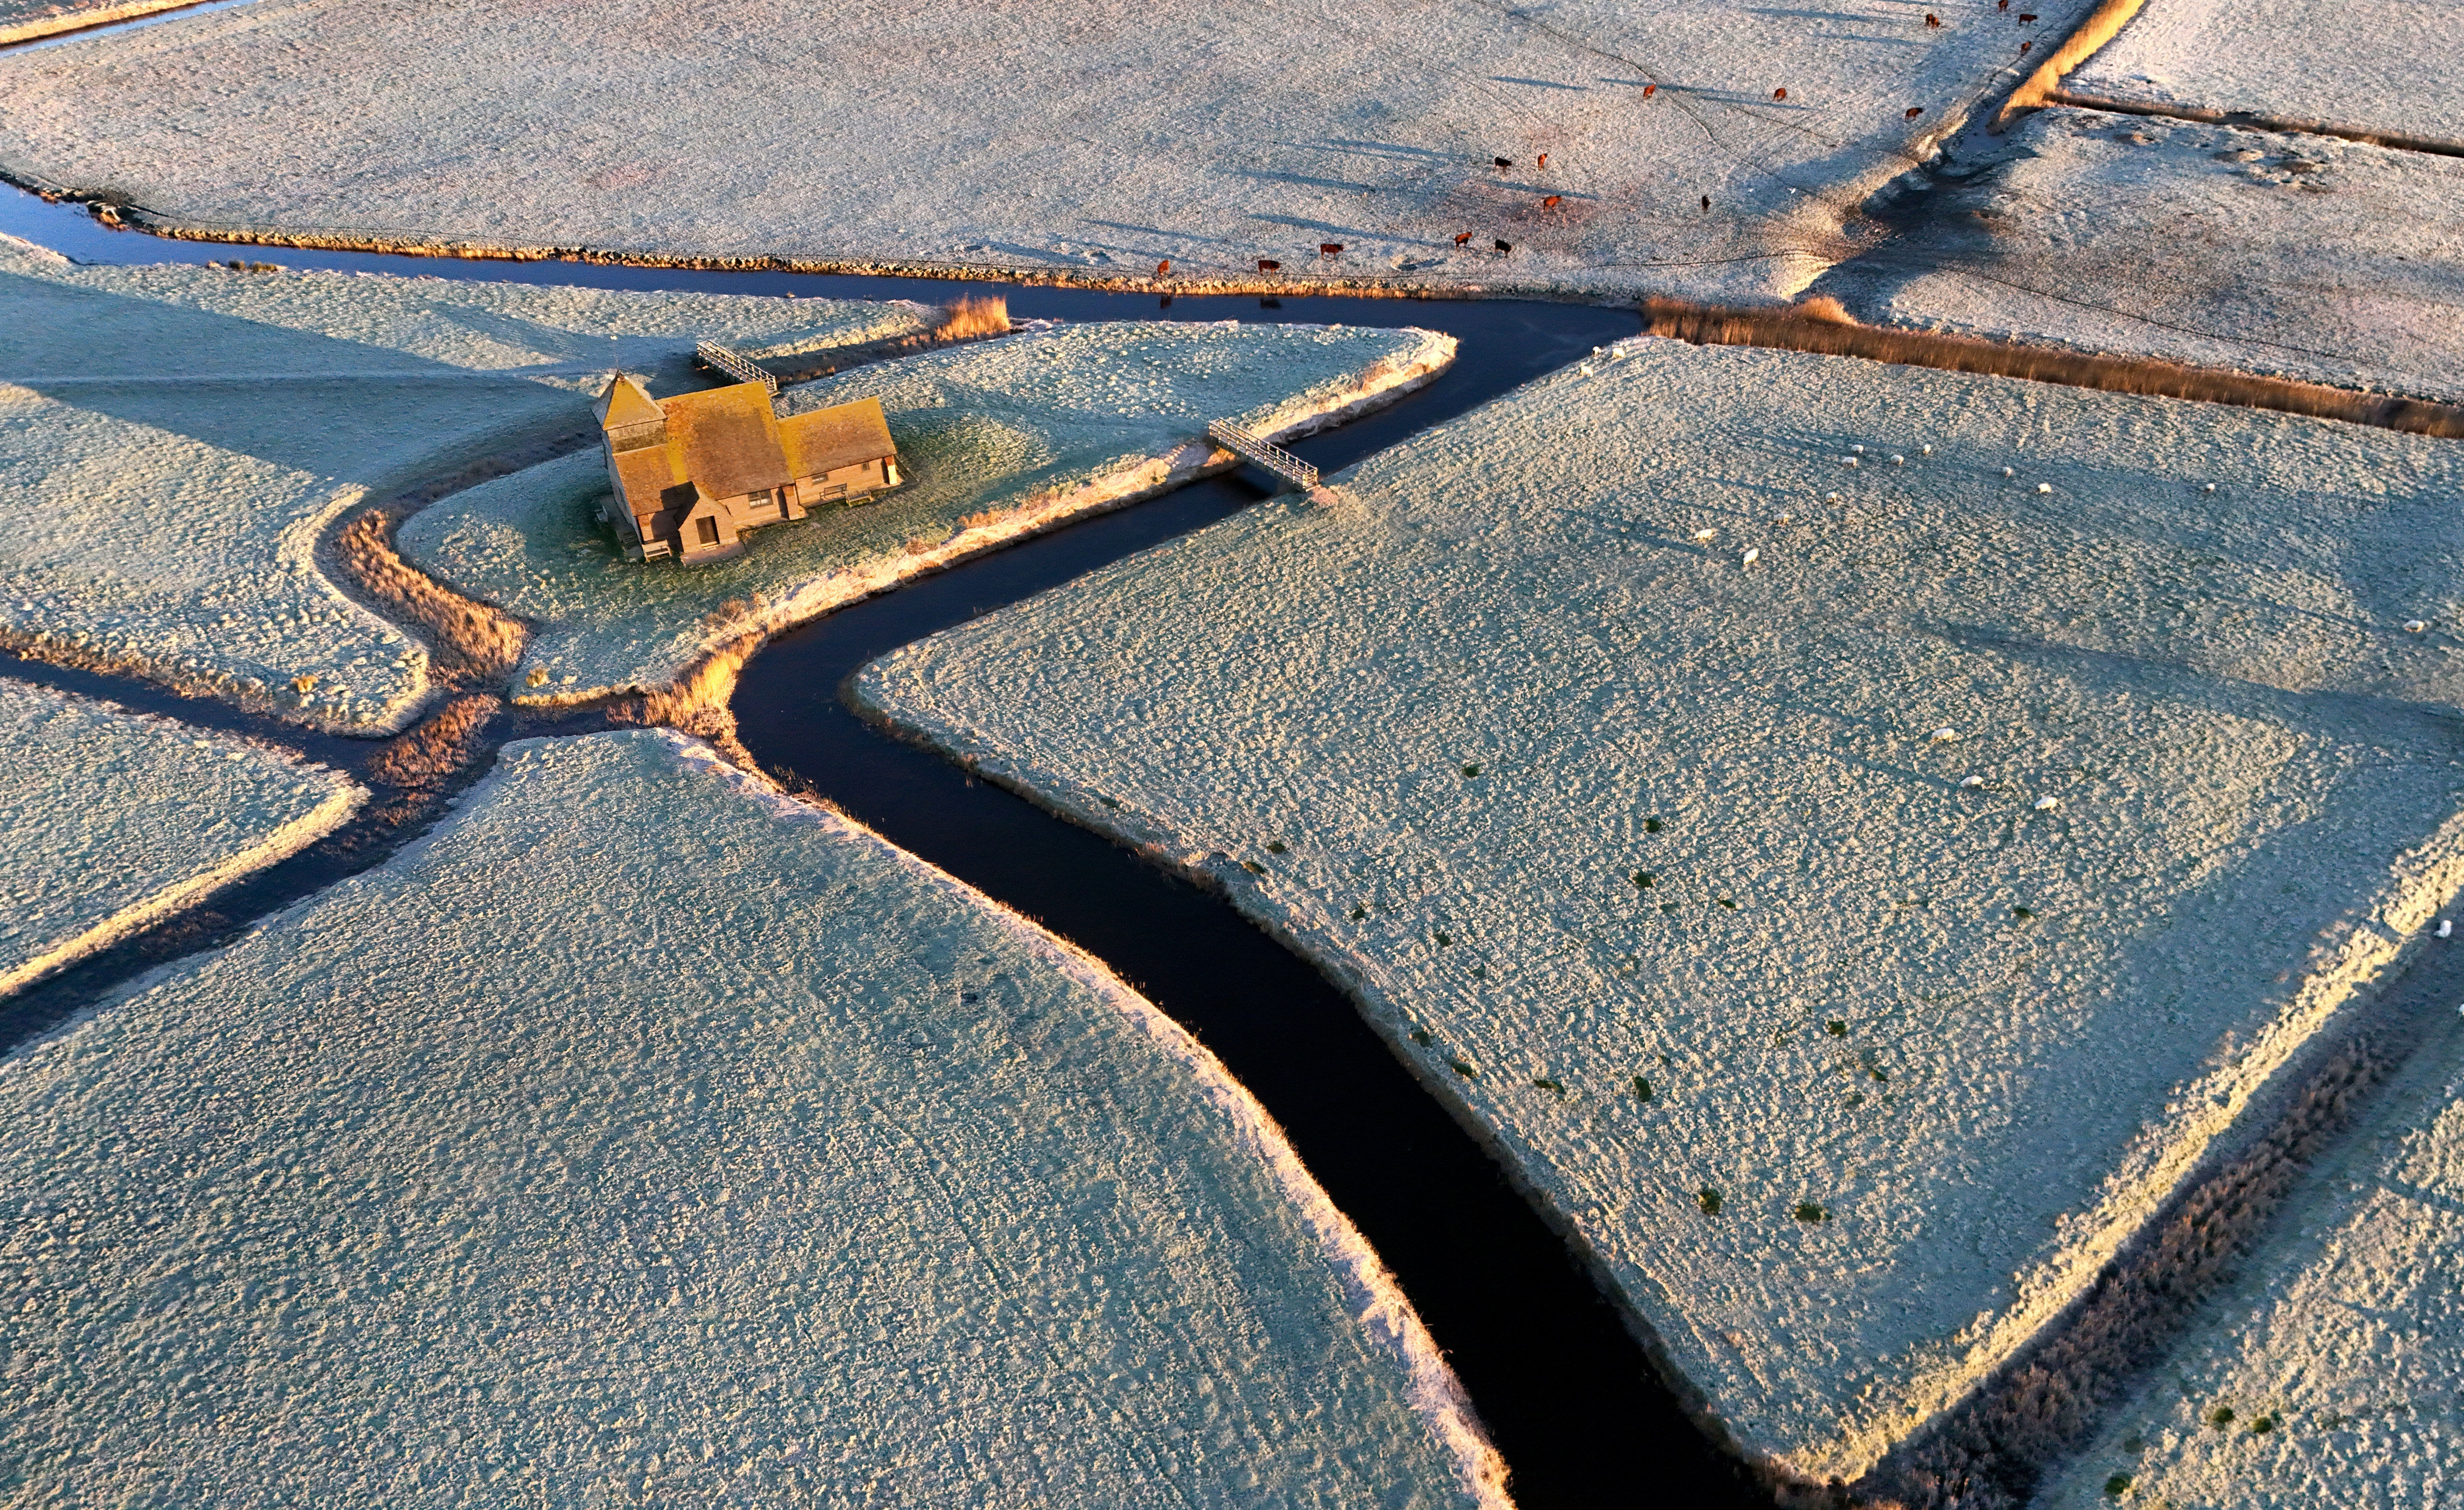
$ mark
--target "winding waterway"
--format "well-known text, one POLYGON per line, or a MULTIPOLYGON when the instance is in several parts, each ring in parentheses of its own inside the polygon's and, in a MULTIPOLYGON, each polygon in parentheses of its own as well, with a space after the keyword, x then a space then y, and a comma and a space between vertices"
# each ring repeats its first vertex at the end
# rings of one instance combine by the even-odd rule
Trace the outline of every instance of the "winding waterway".
MULTIPOLYGON (((1321 975, 1213 897, 855 717, 841 697, 847 678, 874 656, 1228 515, 1264 496, 1248 477, 1232 475, 1023 542, 851 607, 779 638, 747 664, 734 705, 745 745, 884 835, 1091 950, 1201 1038, 1275 1115, 1310 1168, 1391 1266, 1464 1383, 1514 1474, 1513 1494, 1526 1510, 1619 1504, 1769 1506, 1733 1461, 1697 1431, 1573 1253, 1321 975)), ((201 264, 233 257, 302 268, 597 287, 942 301, 958 293, 1003 293, 1018 318, 1223 320, 1425 326, 1462 341, 1454 368, 1392 408, 1291 448, 1326 472, 1344 466, 1641 328, 1635 312, 1569 304, 1350 299, 1178 298, 913 279, 544 262, 466 261, 172 241, 103 228, 79 209, 0 189, 0 229, 89 262, 201 264)), ((41 669, 38 678, 203 722, 231 723, 334 761, 338 744, 117 680, 41 669)), ((360 859, 304 856, 215 899, 226 918, 258 917, 383 856, 373 849, 360 859)), ((153 961, 130 955, 93 964, 43 991, 42 1017, 99 993, 153 961)), ((41 1026, 21 1016, 7 1040, 41 1026)))

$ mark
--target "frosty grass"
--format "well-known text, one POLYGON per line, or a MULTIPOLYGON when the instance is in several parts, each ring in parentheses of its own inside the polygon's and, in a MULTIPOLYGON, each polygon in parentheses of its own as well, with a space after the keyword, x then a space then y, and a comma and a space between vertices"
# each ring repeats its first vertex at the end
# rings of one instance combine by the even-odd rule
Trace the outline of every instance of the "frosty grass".
POLYGON ((272 921, 234 947, 172 966, 0 1067, 0 1331, 12 1390, 0 1439, 18 1489, 49 1503, 385 1506, 414 1502, 814 1504, 879 1496, 924 1504, 1494 1505, 1496 1467, 1414 1316, 1261 1112, 1197 1044, 1092 961, 836 815, 783 800, 678 735, 643 731, 517 744, 431 838, 272 921))
POLYGON ((341 775, 254 744, 0 678, 0 995, 137 930, 217 887, 302 849, 350 817, 366 793, 341 775))
POLYGON ((1808 1478, 1852 1477, 1998 1365, 2077 1295, 2299 1045, 2392 960, 2458 881, 2461 512, 2453 447, 2356 426, 1850 361, 1642 340, 1425 433, 1335 478, 1332 504, 1280 500, 876 661, 857 683, 866 704, 1064 812, 1223 885, 1240 907, 1335 973, 1432 1088, 1459 1104, 1573 1232, 1738 1444, 1808 1478))
POLYGON ((2452 1503, 2464 1477, 2464 1432, 2454 1403, 2464 1392, 2464 1304, 2454 1278, 2464 1268, 2464 1030, 2449 1015, 2366 1115, 2363 1126, 2276 1218, 2271 1240, 2241 1265, 2243 1280, 2211 1299, 2189 1340, 2111 1419, 2092 1449, 2052 1479, 2035 1503, 2045 1510, 2083 1510, 2123 1504, 2237 1507, 2346 1504, 2406 1506, 2452 1503))

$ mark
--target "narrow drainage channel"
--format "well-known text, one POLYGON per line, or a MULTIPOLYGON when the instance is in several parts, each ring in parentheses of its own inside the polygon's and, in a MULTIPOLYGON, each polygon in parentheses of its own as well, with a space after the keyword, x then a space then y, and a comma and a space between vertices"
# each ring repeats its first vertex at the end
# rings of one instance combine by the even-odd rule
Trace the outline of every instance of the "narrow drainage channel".
MULTIPOLYGON (((885 836, 1094 952, 1203 1041, 1276 1117, 1316 1177, 1389 1264, 1459 1373, 1514 1475, 1513 1495, 1526 1510, 1639 1503, 1769 1509, 1771 1498, 1690 1422, 1577 1258, 1325 978, 1214 897, 925 750, 862 722, 841 696, 848 677, 879 655, 1234 513, 1262 496, 1241 476, 1194 485, 1134 509, 1083 522, 845 610, 775 640, 747 664, 733 704, 741 741, 768 768, 788 773, 885 836)), ((1465 405, 1432 389, 1389 412, 1291 448, 1325 471, 1345 465, 1465 405)), ((1507 386, 1582 355, 1601 335, 1569 330, 1551 340, 1464 343, 1484 389, 1507 386)))
MULTIPOLYGON (((882 653, 1242 509, 1262 495, 1241 477, 1221 477, 1013 546, 852 607, 781 638, 749 663, 734 704, 746 744, 769 766, 788 768, 877 832, 1094 951, 1203 1039, 1280 1121, 1313 1171, 1392 1267, 1465 1385, 1514 1474, 1514 1496, 1526 1509, 1675 1502, 1710 1510, 1769 1510, 1770 1497, 1693 1426, 1590 1276, 1480 1146, 1438 1106, 1325 979, 1219 901, 1086 832, 861 723, 837 697, 846 677, 882 653)), ((1230 296, 1179 298, 972 282, 554 262, 462 261, 378 254, 234 247, 105 229, 78 208, 0 189, 0 229, 90 263, 207 263, 238 256, 286 267, 586 287, 938 300, 962 294, 1005 294, 1019 318, 1219 320, 1426 326, 1463 339, 1456 366, 1395 407, 1292 448, 1329 472, 1640 329, 1636 313, 1578 304, 1230 296)), ((353 854, 306 855, 209 899, 187 933, 199 947, 384 857, 407 836, 353 854)), ((182 950, 173 939, 96 958, 11 1003, 0 1042, 18 1041, 182 950)), ((222 711, 115 678, 44 668, 33 678, 215 725, 222 711)), ((501 736, 584 731, 587 720, 505 730, 501 736)))

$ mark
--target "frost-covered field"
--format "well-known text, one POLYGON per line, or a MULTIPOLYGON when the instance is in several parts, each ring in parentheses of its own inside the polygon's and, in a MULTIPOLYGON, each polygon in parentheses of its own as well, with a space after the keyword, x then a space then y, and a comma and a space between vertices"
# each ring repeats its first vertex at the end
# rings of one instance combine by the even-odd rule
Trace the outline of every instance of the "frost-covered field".
POLYGON ((2453 1504, 2464 1491, 2464 1302, 2456 1279, 2464 1270, 2464 1046, 2451 1018, 2383 1098, 2346 1149, 2278 1219, 2274 1240, 2242 1264, 2243 1283, 2213 1300, 2197 1330, 2115 1418, 2094 1448, 2040 1493, 2042 1510, 2086 1510, 2117 1504, 2225 1509, 2330 1505, 2402 1507, 2453 1504))
POLYGON ((1940 186, 1924 228, 1874 258, 1842 269, 1823 285, 1866 318, 2019 337, 2451 400, 2464 399, 2464 244, 2453 229, 2464 211, 2464 161, 2320 136, 2257 132, 2100 112, 2050 108, 2031 114, 2013 129, 2006 166, 1940 186))
POLYGON ((0 1424, 12 1498, 44 1504, 397 1506, 407 1504, 1453 1505, 1504 1502, 1453 1380, 1375 1258, 1214 1058, 1094 963, 860 829, 771 793, 678 736, 642 732, 517 744, 431 839, 282 915, 233 947, 160 972, 75 1027, 0 1065, 0 1343, 11 1402, 0 1424))
POLYGON ((907 333, 922 327, 921 311, 897 304, 633 293, 322 274, 247 274, 191 267, 81 267, 11 238, 0 238, 0 640, 76 654, 118 669, 350 733, 398 728, 428 690, 425 649, 354 602, 321 573, 314 553, 321 529, 363 497, 417 481, 565 422, 590 430, 589 393, 616 365, 682 384, 697 337, 732 338, 759 350, 796 350, 907 333))
POLYGON ((366 794, 347 778, 255 745, 0 678, 0 993, 6 993, 136 930, 209 891, 299 850, 345 821, 366 794))
POLYGON ((1238 905, 1335 972, 1432 1086, 1457 1101, 1591 1252, 1740 1445, 1814 1478, 1851 1477, 1993 1367, 2073 1299, 2292 1052, 2393 958, 2464 874, 2453 711, 2464 689, 2464 462, 2443 443, 2319 421, 1811 356, 1643 341, 1412 439, 1338 478, 1332 506, 1285 499, 886 657, 858 682, 868 704, 1072 816, 1223 883, 1238 905))
POLYGON ((2072 93, 2162 108, 2249 112, 2277 120, 2358 128, 2464 145, 2464 91, 2457 88, 2453 59, 2456 37, 2464 34, 2464 4, 2454 0, 2415 0, 2404 5, 2321 6, 2304 0, 2155 0, 2062 85, 2072 93))
POLYGON ((514 690, 523 701, 562 701, 666 686, 715 645, 793 624, 1001 541, 1133 500, 1186 479, 1222 454, 1203 438, 1210 420, 1230 419, 1269 437, 1311 431, 1362 403, 1416 386, 1452 362, 1453 338, 1410 328, 1111 322, 1078 325, 875 364, 781 394, 781 412, 799 412, 869 396, 882 401, 911 482, 872 503, 752 533, 743 556, 693 568, 626 562, 595 512, 608 486, 599 451, 543 464, 452 496, 407 521, 398 535, 404 556, 452 587, 539 625, 514 690))
POLYGON ((1859 0, 1817 11, 1692 0, 1641 9, 1595 0, 1528 9, 1343 4, 1156 6, 1123 0, 1029 0, 996 8, 952 0, 852 0, 822 15, 772 0, 628 0, 579 9, 499 0, 444 8, 371 0, 263 0, 165 28, 0 61, 0 162, 24 180, 113 192, 174 222, 357 241, 562 246, 695 256, 794 256, 876 265, 930 262, 1139 277, 1169 257, 1181 275, 1254 277, 1261 256, 1306 276, 1326 242, 1346 248, 1325 269, 1355 278, 1757 299, 1792 293, 1848 248, 1842 221, 1872 188, 1911 167, 1976 106, 1996 101, 2088 7, 2088 0, 2031 0, 2034 11, 1859 0))

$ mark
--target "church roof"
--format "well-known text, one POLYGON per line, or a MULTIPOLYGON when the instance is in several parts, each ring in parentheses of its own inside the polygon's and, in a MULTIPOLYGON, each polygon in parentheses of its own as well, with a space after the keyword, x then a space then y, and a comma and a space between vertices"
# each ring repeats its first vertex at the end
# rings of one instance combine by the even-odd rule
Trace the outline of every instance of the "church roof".
POLYGON ((685 475, 715 498, 727 498, 771 490, 792 480, 768 389, 763 385, 746 383, 673 396, 659 405, 668 421, 669 446, 685 475))
POLYGON ((779 420, 779 431, 789 469, 798 477, 822 477, 837 469, 896 455, 878 398, 867 397, 856 401, 779 420))

